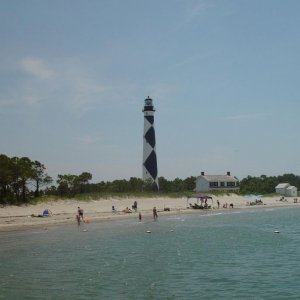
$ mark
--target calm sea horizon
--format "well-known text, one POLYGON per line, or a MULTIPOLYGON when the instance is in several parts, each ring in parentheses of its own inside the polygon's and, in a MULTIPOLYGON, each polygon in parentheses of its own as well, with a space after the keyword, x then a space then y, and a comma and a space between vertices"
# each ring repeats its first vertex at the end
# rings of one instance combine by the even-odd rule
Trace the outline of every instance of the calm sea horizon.
POLYGON ((159 216, 156 222, 149 218, 139 222, 133 219, 88 224, 84 227, 71 224, 52 227, 12 232, 1 232, 0 263, 0 299, 159 299, 300 299, 299 279, 300 261, 300 207, 282 207, 280 208, 269 208, 234 210, 204 214, 183 214, 164 216, 159 216))

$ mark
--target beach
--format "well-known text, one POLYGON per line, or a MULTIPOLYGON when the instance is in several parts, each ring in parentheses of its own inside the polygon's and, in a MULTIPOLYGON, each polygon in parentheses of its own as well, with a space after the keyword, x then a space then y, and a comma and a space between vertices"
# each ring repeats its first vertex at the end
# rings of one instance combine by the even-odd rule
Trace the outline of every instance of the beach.
POLYGON ((193 204, 197 202, 196 198, 188 201, 186 197, 178 198, 161 197, 145 198, 119 198, 101 199, 86 201, 77 201, 72 199, 55 201, 33 205, 11 206, 5 206, 0 208, 0 231, 4 231, 28 229, 32 227, 41 226, 45 227, 67 223, 76 223, 77 208, 80 207, 84 210, 84 219, 90 223, 104 221, 111 221, 123 218, 129 218, 138 219, 139 211, 142 215, 142 218, 152 218, 152 213, 153 207, 157 207, 158 216, 163 215, 186 213, 207 213, 208 211, 217 210, 247 209, 252 208, 258 209, 264 207, 296 206, 300 203, 294 203, 294 198, 290 197, 286 197, 284 201, 280 201, 281 196, 271 197, 263 197, 258 199, 245 197, 233 194, 221 196, 213 196, 213 201, 208 200, 208 205, 212 205, 212 209, 206 210, 193 209, 189 207, 189 203, 193 204), (46 217, 36 217, 43 214, 45 209, 49 209, 52 213, 52 216, 46 217), (134 201, 137 201, 138 206, 136 213, 132 208, 134 201), (123 210, 127 207, 133 211, 130 213, 124 213, 123 210), (263 204, 258 204, 254 203, 261 198, 263 204), (112 213, 112 206, 116 207, 116 212, 112 213), (217 205, 217 199, 221 205, 219 209, 217 205), (229 204, 233 204, 233 208, 229 208, 229 204), (227 203, 227 208, 222 207, 227 203))

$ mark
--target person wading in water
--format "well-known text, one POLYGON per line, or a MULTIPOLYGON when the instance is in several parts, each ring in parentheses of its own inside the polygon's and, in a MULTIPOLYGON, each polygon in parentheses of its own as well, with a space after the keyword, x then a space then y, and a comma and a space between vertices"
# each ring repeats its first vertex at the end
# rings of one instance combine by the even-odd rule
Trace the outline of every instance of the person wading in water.
POLYGON ((157 220, 157 210, 155 206, 153 209, 153 216, 154 220, 157 220))

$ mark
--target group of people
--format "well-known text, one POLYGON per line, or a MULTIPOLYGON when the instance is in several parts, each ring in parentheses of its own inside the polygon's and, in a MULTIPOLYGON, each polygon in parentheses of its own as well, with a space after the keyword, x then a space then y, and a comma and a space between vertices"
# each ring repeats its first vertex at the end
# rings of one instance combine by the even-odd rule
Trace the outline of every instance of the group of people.
MULTIPOLYGON (((126 207, 126 208, 122 210, 122 212, 127 213, 132 213, 134 209, 135 212, 137 212, 137 201, 134 201, 133 205, 132 206, 132 211, 130 208, 126 207)), ((154 220, 157 220, 158 214, 157 216, 157 211, 156 207, 153 207, 153 216, 154 220)), ((142 219, 142 215, 140 211, 138 216, 139 220, 140 222, 142 219)), ((115 206, 112 206, 112 212, 116 212, 115 206)))
MULTIPOLYGON (((223 203, 223 208, 228 208, 228 206, 227 201, 224 205, 223 203)), ((229 205, 230 208, 233 208, 234 206, 233 202, 232 204, 231 202, 229 205)))
MULTIPOLYGON (((85 222, 83 215, 84 210, 80 207, 78 207, 77 211, 76 218, 78 225, 78 226, 82 223, 80 222, 85 222)), ((156 220, 157 220, 158 216, 156 207, 153 207, 153 219, 156 220)), ((122 212, 127 213, 132 213, 132 210, 128 207, 126 207, 126 208, 122 210, 122 212)), ((137 201, 134 201, 133 206, 132 204, 132 208, 136 213, 137 211, 137 201)), ((115 213, 117 212, 117 210, 115 206, 113 204, 112 208, 112 212, 115 213)), ((139 221, 142 221, 142 214, 140 211, 138 215, 139 221)))
MULTIPOLYGON (((133 206, 132 204, 132 209, 131 209, 128 207, 126 207, 126 208, 122 210, 122 212, 127 213, 132 213, 133 211, 137 212, 137 201, 134 201, 133 206)), ((112 207, 112 212, 116 213, 116 209, 114 205, 112 207)))
MULTIPOLYGON (((76 221, 77 219, 78 226, 81 225, 81 221, 82 222, 86 223, 83 216, 84 212, 84 210, 80 207, 78 207, 76 217, 76 221)), ((132 206, 132 210, 128 207, 127 207, 121 211, 123 212, 126 213, 132 213, 133 211, 137 212, 137 208, 138 206, 137 201, 134 201, 133 205, 132 206)), ((152 210, 153 214, 153 218, 155 222, 158 218, 157 208, 154 206, 152 210)), ((112 208, 112 212, 117 214, 117 210, 115 206, 113 204, 112 208)), ((142 214, 140 211, 138 215, 139 221, 142 221, 142 214)), ((166 211, 170 211, 170 209, 168 207, 167 209, 163 209, 166 211)))
POLYGON ((122 212, 127 213, 132 213, 132 210, 130 208, 126 207, 126 208, 122 210, 122 212))
MULTIPOLYGON (((228 206, 227 202, 223 204, 223 208, 228 208, 228 206)), ((231 202, 229 205, 230 208, 233 208, 234 206, 233 202, 232 204, 231 202)), ((218 208, 220 208, 220 204, 219 200, 217 200, 217 204, 218 208)))

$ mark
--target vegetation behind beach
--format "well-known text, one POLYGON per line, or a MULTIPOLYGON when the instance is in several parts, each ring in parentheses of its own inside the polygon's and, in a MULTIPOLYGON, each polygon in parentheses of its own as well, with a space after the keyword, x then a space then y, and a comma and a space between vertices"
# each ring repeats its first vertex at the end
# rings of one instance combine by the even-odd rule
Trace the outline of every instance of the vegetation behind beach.
MULTIPOLYGON (((0 204, 15 204, 15 205, 60 199, 75 199, 79 200, 106 199, 114 197, 156 197, 160 196, 175 197, 185 197, 191 195, 195 189, 196 176, 191 176, 184 179, 176 178, 173 180, 169 180, 163 177, 159 177, 160 192, 152 192, 152 181, 144 181, 140 178, 132 177, 128 180, 124 179, 118 179, 111 181, 95 183, 91 183, 92 178, 92 174, 88 172, 83 172, 79 175, 69 174, 58 174, 56 182, 46 173, 46 167, 38 161, 34 161, 27 157, 9 157, 3 154, 0 157, 0 204)), ((270 176, 262 175, 258 177, 249 176, 241 180, 239 186, 239 194, 270 194, 274 193, 275 186, 280 183, 287 182, 295 186, 300 190, 300 176, 292 174, 286 174, 278 176, 270 176)), ((212 194, 221 195, 224 191, 216 191, 212 194)))

